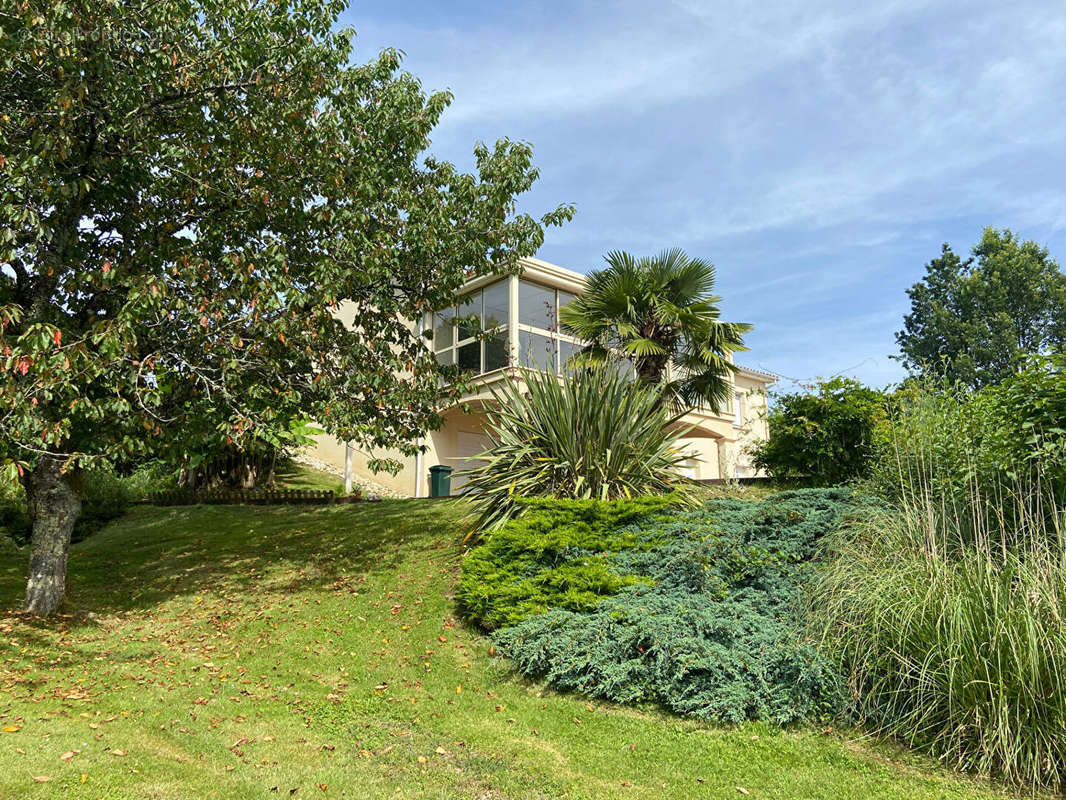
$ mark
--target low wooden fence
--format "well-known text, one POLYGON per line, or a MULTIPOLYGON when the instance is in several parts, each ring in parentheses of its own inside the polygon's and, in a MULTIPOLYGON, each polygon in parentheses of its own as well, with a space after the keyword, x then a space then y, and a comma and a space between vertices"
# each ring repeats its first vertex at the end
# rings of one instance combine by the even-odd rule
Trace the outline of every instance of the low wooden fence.
POLYGON ((316 505, 331 504, 337 502, 351 502, 357 498, 337 497, 332 490, 266 489, 243 490, 237 489, 214 489, 202 490, 179 489, 153 493, 146 497, 145 503, 161 506, 195 505, 199 504, 214 505, 247 504, 252 505, 311 504, 316 505))

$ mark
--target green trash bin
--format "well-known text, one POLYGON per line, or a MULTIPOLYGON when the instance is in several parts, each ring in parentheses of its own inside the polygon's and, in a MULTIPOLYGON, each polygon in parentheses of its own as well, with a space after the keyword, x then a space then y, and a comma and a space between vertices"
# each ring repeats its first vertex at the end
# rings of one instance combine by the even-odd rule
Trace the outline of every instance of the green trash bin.
POLYGON ((429 468, 430 476, 430 497, 448 497, 451 493, 451 475, 453 471, 452 467, 444 465, 436 465, 429 468))

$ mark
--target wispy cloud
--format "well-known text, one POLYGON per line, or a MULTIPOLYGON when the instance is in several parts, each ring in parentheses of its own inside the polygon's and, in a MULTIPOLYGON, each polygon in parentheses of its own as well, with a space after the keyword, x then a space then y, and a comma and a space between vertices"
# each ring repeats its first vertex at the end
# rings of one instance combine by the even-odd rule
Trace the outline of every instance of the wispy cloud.
POLYGON ((368 0, 354 5, 348 19, 359 30, 364 57, 385 44, 406 50, 409 66, 429 88, 450 88, 457 97, 433 140, 436 152, 468 166, 471 142, 506 135, 534 142, 543 178, 523 204, 534 212, 571 200, 580 210, 573 224, 550 232, 541 256, 581 270, 597 266, 605 250, 619 247, 646 252, 677 244, 717 262, 728 314, 757 324, 748 361, 791 375, 829 374, 857 363, 856 373, 877 381, 901 372, 887 357, 906 302, 904 291, 945 240, 965 251, 988 223, 1012 227, 1066 257, 1066 47, 1066 5, 1040 0, 958 3, 951 0, 891 0, 874 4, 843 0, 698 0, 593 2, 438 3, 368 0))

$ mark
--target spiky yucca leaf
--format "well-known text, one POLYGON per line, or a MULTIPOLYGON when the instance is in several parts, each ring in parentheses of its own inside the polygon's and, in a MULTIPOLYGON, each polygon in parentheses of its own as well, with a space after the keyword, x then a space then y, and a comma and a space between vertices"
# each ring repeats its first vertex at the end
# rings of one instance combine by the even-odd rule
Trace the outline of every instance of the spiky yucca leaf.
POLYGON ((494 392, 495 409, 488 414, 489 449, 475 457, 484 463, 462 473, 468 477, 463 493, 479 507, 478 530, 491 530, 517 514, 519 497, 547 497, 608 500, 641 495, 679 492, 687 497, 688 482, 676 468, 690 456, 678 450, 677 441, 684 432, 678 425, 680 417, 661 405, 658 391, 627 379, 611 367, 580 369, 563 381, 553 374, 521 370, 521 380, 510 379, 494 392))

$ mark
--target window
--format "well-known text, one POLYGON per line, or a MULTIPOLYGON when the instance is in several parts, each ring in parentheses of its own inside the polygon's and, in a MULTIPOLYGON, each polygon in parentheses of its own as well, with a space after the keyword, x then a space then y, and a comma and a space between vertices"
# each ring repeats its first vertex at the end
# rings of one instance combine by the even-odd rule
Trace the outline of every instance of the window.
POLYGON ((484 317, 484 330, 492 330, 499 327, 507 327, 510 321, 509 306, 509 282, 505 280, 492 285, 483 289, 484 317))
POLYGON ((440 364, 458 366, 461 370, 481 374, 515 365, 546 371, 569 371, 568 361, 583 345, 575 338, 558 331, 559 308, 575 299, 575 294, 515 278, 501 280, 461 297, 457 306, 435 313, 432 320, 433 349, 440 364), (518 283, 518 307, 511 307, 512 280, 518 283), (518 352, 512 352, 512 343, 516 344, 518 352))
POLYGON ((451 309, 445 312, 437 312, 434 316, 434 326, 433 335, 434 349, 439 352, 444 348, 451 347, 454 343, 454 328, 452 324, 452 319, 453 314, 451 309))
POLYGON ((461 298, 458 306, 433 314, 433 346, 438 363, 449 366, 456 365, 463 371, 479 374, 506 367, 510 363, 508 334, 509 318, 509 281, 503 280, 461 298))
POLYGON ((576 299, 576 295, 559 289, 558 294, 558 307, 560 310, 567 304, 576 299))
POLYGON ((489 335, 483 340, 484 356, 484 364, 483 371, 488 372, 507 367, 509 362, 509 345, 507 329, 505 328, 497 332, 489 335))
POLYGON ((734 397, 734 408, 735 416, 733 425, 737 426, 742 426, 744 423, 744 396, 742 392, 735 392, 734 397))
POLYGON ((581 343, 565 340, 560 340, 558 345, 559 349, 558 358, 558 368, 561 373, 569 373, 573 371, 573 364, 569 362, 573 356, 582 350, 581 343))
POLYGON ((557 322, 558 318, 556 302, 556 290, 544 287, 522 280, 519 284, 519 321, 521 325, 552 331, 557 330, 557 322))
POLYGON ((519 331, 519 363, 523 366, 540 370, 566 372, 573 368, 567 362, 583 345, 576 338, 559 332, 559 308, 575 299, 575 295, 566 291, 553 289, 520 279, 519 284, 519 304, 517 316, 519 331))
POLYGON ((548 371, 555 371, 555 341, 551 336, 529 331, 523 330, 519 332, 519 363, 524 367, 548 371))
POLYGON ((459 341, 475 337, 482 330, 482 292, 479 291, 462 300, 457 308, 456 315, 459 320, 457 329, 459 341))
POLYGON ((475 340, 466 344, 460 345, 457 349, 457 364, 461 371, 466 371, 481 372, 481 342, 475 340))

